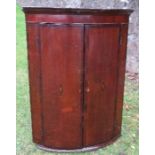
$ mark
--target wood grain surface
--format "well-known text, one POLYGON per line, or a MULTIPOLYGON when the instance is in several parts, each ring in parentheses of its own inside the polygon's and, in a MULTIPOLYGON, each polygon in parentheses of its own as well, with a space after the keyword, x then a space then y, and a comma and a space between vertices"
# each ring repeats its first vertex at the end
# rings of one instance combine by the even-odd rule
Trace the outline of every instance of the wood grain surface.
POLYGON ((24 8, 26 17, 28 49, 29 71, 30 94, 32 123, 33 140, 35 143, 45 147, 57 150, 77 150, 93 146, 98 147, 104 146, 110 143, 115 139, 121 135, 121 128, 122 116, 125 70, 128 27, 129 14, 133 11, 129 10, 111 10, 107 11, 99 10, 79 10, 79 11, 72 9, 48 9, 24 8))

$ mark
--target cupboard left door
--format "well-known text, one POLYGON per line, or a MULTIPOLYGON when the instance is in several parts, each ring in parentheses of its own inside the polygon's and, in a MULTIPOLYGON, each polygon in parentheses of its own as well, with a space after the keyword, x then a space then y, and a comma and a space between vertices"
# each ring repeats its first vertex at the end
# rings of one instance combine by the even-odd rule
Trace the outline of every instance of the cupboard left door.
POLYGON ((74 149, 82 147, 82 102, 82 74, 83 42, 83 26, 79 24, 55 24, 46 23, 42 24, 32 24, 28 25, 29 60, 30 82, 31 99, 32 119, 32 123, 34 142, 38 143, 47 147, 58 149, 74 149))

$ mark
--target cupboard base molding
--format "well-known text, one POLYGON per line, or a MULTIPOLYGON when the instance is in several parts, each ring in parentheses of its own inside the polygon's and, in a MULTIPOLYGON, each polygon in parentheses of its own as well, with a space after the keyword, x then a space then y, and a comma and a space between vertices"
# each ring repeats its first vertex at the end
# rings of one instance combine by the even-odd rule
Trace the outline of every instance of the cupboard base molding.
POLYGON ((77 149, 58 149, 46 147, 42 145, 36 144, 36 147, 42 150, 50 152, 61 153, 65 153, 80 152, 84 152, 95 151, 99 149, 103 148, 109 145, 110 145, 116 141, 121 137, 121 134, 118 134, 120 135, 114 137, 108 141, 104 143, 95 145, 94 146, 84 147, 80 149, 81 148, 77 149))

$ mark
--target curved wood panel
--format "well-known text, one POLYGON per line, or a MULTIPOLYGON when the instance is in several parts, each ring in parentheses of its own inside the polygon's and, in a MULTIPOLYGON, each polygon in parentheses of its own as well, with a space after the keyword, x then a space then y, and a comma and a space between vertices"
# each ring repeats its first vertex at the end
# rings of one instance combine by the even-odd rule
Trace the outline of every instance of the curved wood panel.
POLYGON ((36 143, 42 143, 42 138, 43 133, 42 126, 42 106, 41 95, 42 97, 41 90, 41 82, 40 59, 40 54, 39 29, 39 25, 37 24, 27 24, 27 33, 28 51, 28 55, 29 73, 30 93, 31 109, 32 127, 32 131, 33 141, 36 143))
POLYGON ((57 15, 35 14, 26 14, 26 18, 27 22, 31 22, 36 23, 45 22, 58 23, 62 24, 60 23, 81 23, 85 24, 94 23, 92 24, 99 23, 128 23, 128 14, 127 16, 125 15, 116 15, 118 16, 114 15, 109 16, 105 15, 103 16, 95 15, 97 16, 89 15, 65 15, 67 14, 61 15, 57 15))
POLYGON ((86 37, 85 38, 86 49, 85 51, 86 55, 85 62, 85 80, 86 84, 85 89, 85 99, 86 109, 84 117, 84 146, 90 146, 106 142, 113 138, 113 133, 115 118, 114 119, 115 109, 116 89, 118 69, 118 55, 119 51, 120 31, 120 27, 117 25, 86 25, 85 32, 86 37))
POLYGON ((81 86, 81 77, 83 41, 83 27, 74 25, 62 25, 46 24, 42 24, 40 30, 41 52, 41 61, 42 83, 42 94, 43 98, 42 100, 43 104, 43 108, 42 110, 44 118, 43 127, 44 131, 44 139, 43 144, 46 146, 56 148, 66 148, 70 149, 75 148, 82 148, 81 117, 82 113, 81 104, 81 92, 80 94, 81 86))

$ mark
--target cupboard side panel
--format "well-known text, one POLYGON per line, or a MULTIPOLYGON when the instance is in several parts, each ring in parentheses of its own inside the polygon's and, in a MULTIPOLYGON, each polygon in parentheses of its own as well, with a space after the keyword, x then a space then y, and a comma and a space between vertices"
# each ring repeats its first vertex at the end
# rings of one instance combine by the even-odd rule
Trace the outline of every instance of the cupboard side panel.
POLYGON ((82 113, 81 102, 81 75, 82 63, 83 41, 83 27, 79 26, 47 24, 43 24, 41 27, 41 59, 42 81, 43 102, 44 130, 44 146, 54 148, 67 149, 82 148, 82 142, 81 117, 82 113))
POLYGON ((86 107, 84 121, 84 146, 95 145, 100 144, 109 141, 113 138, 113 131, 114 121, 115 105, 116 93, 117 77, 118 59, 118 55, 120 31, 119 25, 101 25, 91 26, 87 25, 85 30, 86 34, 85 42, 86 49, 85 53, 86 57, 85 64, 85 103, 86 107))
POLYGON ((27 30, 28 56, 29 75, 30 94, 31 109, 32 127, 32 131, 33 141, 36 143, 42 143, 42 133, 43 135, 42 126, 42 116, 41 97, 41 89, 40 85, 41 81, 40 70, 40 58, 39 33, 39 25, 37 24, 27 24, 27 30))
POLYGON ((119 64, 118 77, 117 94, 116 112, 115 117, 115 123, 114 132, 114 136, 117 135, 121 134, 122 117, 123 103, 124 90, 125 74, 126 58, 127 43, 128 29, 128 25, 126 24, 122 24, 121 27, 121 44, 119 54, 119 64))

